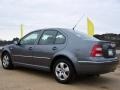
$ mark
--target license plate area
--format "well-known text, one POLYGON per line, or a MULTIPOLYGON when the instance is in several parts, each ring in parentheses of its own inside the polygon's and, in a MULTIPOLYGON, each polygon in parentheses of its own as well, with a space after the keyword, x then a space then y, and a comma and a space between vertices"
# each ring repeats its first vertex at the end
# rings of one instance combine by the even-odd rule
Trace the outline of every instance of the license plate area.
POLYGON ((116 55, 116 51, 115 47, 111 46, 111 44, 109 43, 102 43, 103 52, 103 56, 106 58, 114 58, 116 55))
POLYGON ((112 49, 108 49, 108 56, 114 56, 114 53, 112 49))

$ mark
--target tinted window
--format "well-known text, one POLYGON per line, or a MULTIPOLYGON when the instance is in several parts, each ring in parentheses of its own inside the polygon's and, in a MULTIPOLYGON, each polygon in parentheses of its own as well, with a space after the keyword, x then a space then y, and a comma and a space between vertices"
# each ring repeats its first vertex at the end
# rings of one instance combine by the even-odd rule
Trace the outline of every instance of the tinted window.
POLYGON ((65 36, 63 35, 59 32, 58 31, 56 38, 55 44, 64 44, 65 42, 65 36))
POLYGON ((40 40, 39 44, 45 45, 50 44, 54 44, 56 35, 57 33, 57 31, 50 30, 48 31, 44 31, 44 32, 40 40))
POLYGON ((20 44, 29 45, 34 45, 37 39, 38 39, 39 33, 38 32, 34 32, 30 34, 24 38, 20 41, 20 44))

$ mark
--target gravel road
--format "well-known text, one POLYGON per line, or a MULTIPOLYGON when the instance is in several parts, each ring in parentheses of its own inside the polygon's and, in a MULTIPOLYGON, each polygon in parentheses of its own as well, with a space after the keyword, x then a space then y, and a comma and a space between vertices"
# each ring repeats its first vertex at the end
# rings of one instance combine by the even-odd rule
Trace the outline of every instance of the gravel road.
POLYGON ((102 75, 99 77, 79 77, 74 83, 66 85, 58 83, 54 80, 54 78, 50 73, 34 70, 19 68, 17 68, 13 70, 4 70, 1 65, 1 62, 0 65, 0 90, 120 90, 120 66, 118 66, 117 70, 114 72, 102 75))

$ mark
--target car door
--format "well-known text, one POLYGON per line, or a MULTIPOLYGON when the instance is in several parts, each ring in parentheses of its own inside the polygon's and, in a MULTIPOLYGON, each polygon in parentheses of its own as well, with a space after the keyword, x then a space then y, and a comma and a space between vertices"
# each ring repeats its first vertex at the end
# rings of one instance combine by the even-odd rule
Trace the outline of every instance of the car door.
POLYGON ((19 44, 14 46, 13 50, 12 50, 14 58, 14 62, 17 63, 26 64, 24 63, 28 64, 32 64, 33 60, 33 51, 32 53, 33 49, 33 48, 39 37, 40 31, 36 31, 34 32, 33 32, 27 35, 23 38, 20 40, 19 44))
POLYGON ((39 65, 46 68, 49 67, 51 61, 54 54, 65 47, 66 43, 65 44, 66 39, 64 35, 56 30, 45 30, 42 35, 39 41, 38 45, 35 46, 33 52, 34 57, 34 61, 36 65, 39 65))

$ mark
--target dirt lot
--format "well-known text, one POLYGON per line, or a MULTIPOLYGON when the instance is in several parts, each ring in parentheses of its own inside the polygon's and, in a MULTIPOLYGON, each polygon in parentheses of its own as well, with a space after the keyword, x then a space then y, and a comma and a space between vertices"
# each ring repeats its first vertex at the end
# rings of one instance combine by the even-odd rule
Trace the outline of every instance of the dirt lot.
POLYGON ((50 74, 45 72, 33 70, 20 68, 16 68, 15 70, 5 70, 1 67, 1 63, 0 66, 0 90, 120 90, 120 66, 118 66, 117 70, 115 72, 103 75, 100 75, 102 76, 98 78, 96 77, 79 77, 77 81, 76 81, 72 84, 66 85, 57 83, 54 79, 54 77, 50 74))

